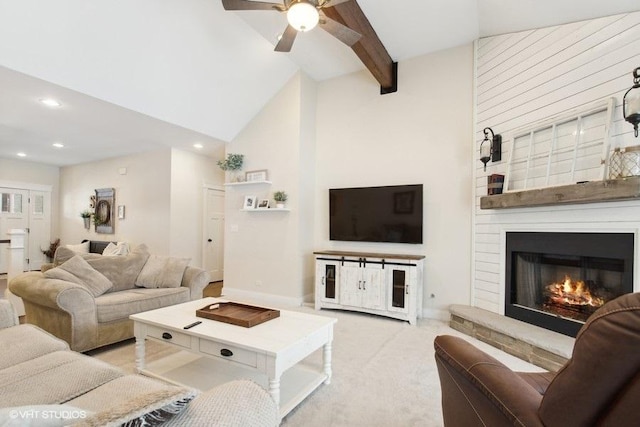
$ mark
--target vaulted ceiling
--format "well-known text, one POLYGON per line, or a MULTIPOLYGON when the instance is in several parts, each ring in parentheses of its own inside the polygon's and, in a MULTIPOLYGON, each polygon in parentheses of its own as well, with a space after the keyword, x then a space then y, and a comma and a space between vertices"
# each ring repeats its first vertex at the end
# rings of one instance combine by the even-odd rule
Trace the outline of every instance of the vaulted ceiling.
MULTIPOLYGON (((0 0, 0 157, 14 158, 18 151, 25 152, 27 160, 62 166, 169 146, 192 150, 194 142, 202 144, 201 152, 210 155, 220 152, 225 141, 230 141, 299 69, 318 81, 365 69, 363 63, 351 49, 323 31, 313 31, 299 35, 290 54, 272 52, 279 34, 286 25, 285 14, 268 11, 227 12, 223 10, 220 0, 64 0, 53 2, 45 0, 0 0), (51 110, 36 101, 46 96, 57 97, 63 106, 51 110), (52 142, 63 142, 64 149, 51 148, 52 142)), ((479 37, 552 25, 631 11, 640 10, 637 0, 429 0, 405 0, 401 1, 357 0, 394 62, 403 60, 471 42, 479 37)))

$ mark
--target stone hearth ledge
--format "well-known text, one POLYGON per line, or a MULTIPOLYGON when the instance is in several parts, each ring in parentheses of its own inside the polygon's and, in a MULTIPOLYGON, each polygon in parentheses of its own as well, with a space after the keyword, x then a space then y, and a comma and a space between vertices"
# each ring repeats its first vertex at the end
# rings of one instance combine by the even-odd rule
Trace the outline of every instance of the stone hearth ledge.
POLYGON ((550 371, 556 371, 565 364, 571 356, 575 339, 555 332, 478 308, 464 305, 452 305, 448 308, 451 314, 450 324, 452 328, 478 339, 526 361, 550 371))

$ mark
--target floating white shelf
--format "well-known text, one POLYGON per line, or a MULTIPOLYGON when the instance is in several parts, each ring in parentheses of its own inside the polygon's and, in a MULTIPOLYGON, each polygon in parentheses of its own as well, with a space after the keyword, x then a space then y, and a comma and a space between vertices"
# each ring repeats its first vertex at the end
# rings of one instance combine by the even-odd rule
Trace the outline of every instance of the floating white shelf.
POLYGON ((288 208, 278 208, 258 209, 259 208, 251 209, 246 209, 244 208, 240 210, 242 211, 255 212, 267 212, 271 211, 271 212, 275 211, 286 212, 290 212, 290 209, 288 208))
POLYGON ((272 182, 270 181, 242 181, 244 182, 239 182, 225 183, 224 186, 243 186, 261 184, 272 184, 272 182))

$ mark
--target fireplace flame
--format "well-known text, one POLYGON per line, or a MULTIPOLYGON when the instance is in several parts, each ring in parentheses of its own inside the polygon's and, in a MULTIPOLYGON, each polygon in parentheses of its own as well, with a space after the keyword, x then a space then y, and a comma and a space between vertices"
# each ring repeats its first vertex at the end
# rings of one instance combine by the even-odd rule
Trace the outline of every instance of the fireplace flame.
POLYGON ((571 277, 567 275, 562 283, 553 283, 547 286, 547 289, 550 293, 550 297, 552 301, 558 304, 564 304, 574 306, 586 306, 599 307, 604 304, 604 300, 601 298, 593 296, 584 282, 580 280, 576 281, 572 281, 571 277))

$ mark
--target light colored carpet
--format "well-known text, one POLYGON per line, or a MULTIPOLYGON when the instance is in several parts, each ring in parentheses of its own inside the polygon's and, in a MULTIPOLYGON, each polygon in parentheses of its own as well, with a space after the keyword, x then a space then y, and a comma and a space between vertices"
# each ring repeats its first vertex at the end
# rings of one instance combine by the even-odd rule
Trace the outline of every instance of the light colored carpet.
MULTIPOLYGON (((541 369, 449 328, 445 322, 427 319, 420 319, 417 326, 412 326, 405 322, 359 313, 325 310, 317 312, 307 307, 295 308, 304 312, 337 318, 339 322, 335 325, 333 347, 333 377, 330 385, 323 385, 284 418, 282 425, 287 427, 332 426, 338 427, 367 426, 415 426, 426 427, 442 425, 439 379, 434 359, 433 340, 437 335, 446 334, 460 336, 497 358, 513 369, 521 371, 540 371, 541 369)), ((134 346, 132 340, 121 345, 91 352, 93 356, 133 372, 135 364, 134 346)), ((156 359, 174 351, 166 346, 150 341, 147 347, 150 360, 156 359)), ((322 359, 320 350, 308 358, 320 367, 322 359)))

